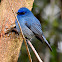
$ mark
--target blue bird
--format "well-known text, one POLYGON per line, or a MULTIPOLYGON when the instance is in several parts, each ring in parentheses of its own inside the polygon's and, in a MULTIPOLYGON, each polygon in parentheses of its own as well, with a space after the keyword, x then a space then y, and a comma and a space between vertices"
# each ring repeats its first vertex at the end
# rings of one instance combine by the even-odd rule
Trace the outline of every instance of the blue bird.
MULTIPOLYGON (((39 21, 33 14, 30 10, 24 7, 23 7, 19 9, 17 13, 17 17, 21 27, 24 35, 27 39, 31 40, 32 39, 35 37, 42 41, 46 41, 45 42, 52 52, 52 49, 50 45, 43 34, 40 22, 39 21)), ((15 20, 16 28, 18 32, 19 33, 20 33, 20 29, 18 25, 17 20, 15 20)))

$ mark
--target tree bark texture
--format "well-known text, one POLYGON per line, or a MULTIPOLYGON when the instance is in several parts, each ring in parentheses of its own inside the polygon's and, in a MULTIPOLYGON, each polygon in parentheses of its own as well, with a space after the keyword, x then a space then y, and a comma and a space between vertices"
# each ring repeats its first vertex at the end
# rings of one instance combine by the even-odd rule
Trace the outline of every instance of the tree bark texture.
MULTIPOLYGON (((13 12, 12 14, 12 9, 11 10, 10 6, 8 2, 8 0, 1 0, 0 5, 0 62, 17 62, 20 50, 20 49, 22 45, 23 39, 21 35, 18 35, 13 32, 11 32, 5 35, 5 32, 11 28, 15 26, 15 18, 13 12)), ((12 7, 15 13, 16 12, 17 12, 19 8, 24 7, 26 7, 31 10, 33 5, 34 0, 9 0, 11 4, 12 4, 12 7)))

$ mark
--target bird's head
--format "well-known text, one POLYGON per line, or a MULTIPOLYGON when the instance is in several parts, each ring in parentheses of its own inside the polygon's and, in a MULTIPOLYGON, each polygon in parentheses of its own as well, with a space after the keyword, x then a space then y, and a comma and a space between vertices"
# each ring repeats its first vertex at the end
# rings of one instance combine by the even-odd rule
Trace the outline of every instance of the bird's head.
POLYGON ((28 9, 24 7, 23 7, 19 9, 17 13, 17 15, 21 16, 25 16, 31 14, 31 11, 28 9))

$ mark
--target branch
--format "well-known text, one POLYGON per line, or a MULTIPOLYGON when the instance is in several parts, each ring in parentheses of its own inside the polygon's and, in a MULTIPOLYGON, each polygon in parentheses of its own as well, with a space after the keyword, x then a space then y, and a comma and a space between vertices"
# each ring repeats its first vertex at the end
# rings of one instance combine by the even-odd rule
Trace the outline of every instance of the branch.
POLYGON ((32 49, 36 56, 39 61, 39 62, 43 62, 40 57, 36 51, 34 47, 28 39, 28 43, 32 49))

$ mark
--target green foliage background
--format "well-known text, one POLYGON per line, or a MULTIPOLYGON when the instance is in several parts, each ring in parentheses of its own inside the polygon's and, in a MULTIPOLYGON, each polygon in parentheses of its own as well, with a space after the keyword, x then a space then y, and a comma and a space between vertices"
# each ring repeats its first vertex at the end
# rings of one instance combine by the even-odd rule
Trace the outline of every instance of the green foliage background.
POLYGON ((1 0, 0 1, 1 3, 1 0))

